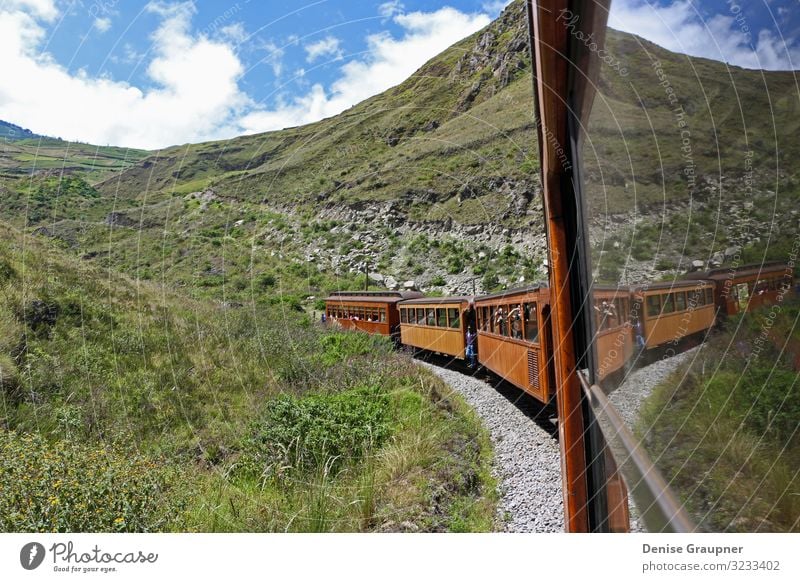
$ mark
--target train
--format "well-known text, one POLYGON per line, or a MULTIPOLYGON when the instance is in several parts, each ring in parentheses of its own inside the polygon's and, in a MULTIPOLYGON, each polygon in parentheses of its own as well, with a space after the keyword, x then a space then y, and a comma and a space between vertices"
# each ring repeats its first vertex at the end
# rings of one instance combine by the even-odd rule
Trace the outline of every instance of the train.
MULTIPOLYGON (((397 345, 416 351, 436 353, 461 360, 467 360, 467 330, 476 332, 477 364, 543 403, 552 402, 556 392, 553 356, 555 348, 552 325, 552 292, 547 283, 537 284, 481 296, 432 297, 416 291, 344 291, 333 293, 325 299, 325 318, 331 325, 389 336, 397 345)), ((760 265, 742 265, 689 274, 682 280, 621 286, 595 285, 588 295, 588 309, 593 315, 593 343, 596 351, 594 377, 599 384, 630 367, 638 357, 647 362, 646 352, 660 349, 672 354, 687 345, 686 338, 701 338, 729 316, 773 303, 794 289, 793 269, 788 264, 776 262, 760 265)))

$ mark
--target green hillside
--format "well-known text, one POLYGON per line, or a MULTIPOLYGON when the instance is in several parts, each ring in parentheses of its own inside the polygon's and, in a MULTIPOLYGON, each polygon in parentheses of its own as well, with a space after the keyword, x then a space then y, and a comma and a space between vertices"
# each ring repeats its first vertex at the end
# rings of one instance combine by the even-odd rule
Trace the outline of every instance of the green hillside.
MULTIPOLYGON (((92 159, 88 150, 52 151, 37 167, 68 159, 73 170, 86 166, 63 193, 59 173, 36 173, 32 179, 4 181, 2 216, 61 242, 86 259, 142 279, 170 282, 199 296, 234 302, 276 288, 298 300, 340 287, 362 285, 365 263, 378 285, 400 284, 409 279, 430 292, 480 292, 543 277, 544 242, 539 199, 537 147, 532 115, 532 90, 523 2, 514 2, 492 24, 435 57, 403 83, 336 116, 307 126, 214 142, 178 146, 150 153, 99 148, 103 155, 92 159)), ((693 260, 709 261, 730 247, 748 248, 753 256, 781 254, 773 245, 777 233, 796 231, 797 177, 792 165, 797 153, 798 103, 793 73, 751 71, 673 53, 632 35, 609 31, 608 48, 631 74, 622 77, 615 69, 603 69, 584 154, 597 277, 605 279, 649 280, 686 271, 693 260), (680 121, 691 131, 691 160, 683 159, 680 121), (663 79, 678 101, 669 102, 663 79)), ((30 171, 30 152, 3 157, 7 167, 30 171)))
POLYGON ((80 261, 46 241, 37 240, 0 222, 0 518, 0 531, 347 531, 396 530, 403 521, 422 531, 492 529, 494 488, 489 472, 490 446, 474 415, 433 376, 392 351, 389 340, 323 329, 296 311, 257 303, 246 309, 224 308, 212 303, 188 299, 161 286, 131 279, 80 261))

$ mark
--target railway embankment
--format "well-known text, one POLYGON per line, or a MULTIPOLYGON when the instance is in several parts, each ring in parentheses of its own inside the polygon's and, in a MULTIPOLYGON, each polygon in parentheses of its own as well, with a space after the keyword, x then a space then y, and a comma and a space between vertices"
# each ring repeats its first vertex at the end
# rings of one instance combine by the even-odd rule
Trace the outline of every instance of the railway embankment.
POLYGON ((450 369, 423 363, 465 399, 489 430, 495 454, 493 472, 498 481, 500 499, 497 506, 497 529, 506 532, 562 532, 564 528, 559 449, 554 433, 556 428, 549 420, 540 405, 530 403, 528 398, 516 389, 507 391, 496 389, 485 380, 450 369))

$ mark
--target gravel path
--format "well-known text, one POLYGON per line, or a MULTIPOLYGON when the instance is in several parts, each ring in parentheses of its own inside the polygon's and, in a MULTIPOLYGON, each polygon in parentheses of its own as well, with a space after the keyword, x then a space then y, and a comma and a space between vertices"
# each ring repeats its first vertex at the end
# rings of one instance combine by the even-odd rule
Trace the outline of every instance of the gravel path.
POLYGON ((609 397, 610 401, 617 409, 628 427, 632 428, 638 419, 638 413, 644 399, 650 395, 655 387, 659 384, 682 363, 694 357, 702 346, 698 346, 669 358, 663 359, 634 371, 625 380, 609 397))
POLYGON ((498 520, 504 532, 563 532, 564 528, 559 449, 558 442, 545 430, 487 382, 455 371, 420 362, 440 377, 470 404, 489 430, 495 453, 495 460, 493 472, 499 483, 500 500, 498 504, 498 520))

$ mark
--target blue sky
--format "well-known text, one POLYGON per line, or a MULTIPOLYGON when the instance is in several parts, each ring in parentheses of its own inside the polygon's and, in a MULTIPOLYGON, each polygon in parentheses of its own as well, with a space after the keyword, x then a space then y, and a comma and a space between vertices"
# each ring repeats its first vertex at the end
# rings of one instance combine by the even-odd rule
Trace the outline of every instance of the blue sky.
MULTIPOLYGON (((402 81, 433 56, 461 38, 487 25, 508 2, 502 0, 392 1, 314 0, 292 3, 258 0, 147 1, 121 0, 0 0, 0 118, 48 135, 87 142, 149 148, 228 137, 308 123, 335 114, 402 81)), ((750 68, 800 69, 800 14, 796 0, 614 0, 610 25, 641 35, 665 47, 750 68)))

